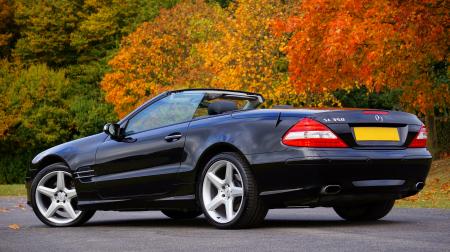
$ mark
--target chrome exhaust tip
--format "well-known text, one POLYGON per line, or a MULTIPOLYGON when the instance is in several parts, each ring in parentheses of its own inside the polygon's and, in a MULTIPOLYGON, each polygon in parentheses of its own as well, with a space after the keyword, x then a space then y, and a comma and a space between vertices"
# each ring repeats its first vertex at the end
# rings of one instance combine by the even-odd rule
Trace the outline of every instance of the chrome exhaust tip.
POLYGON ((421 191, 424 187, 425 183, 424 185, 424 182, 419 182, 417 183, 416 183, 415 187, 417 191, 421 191))
POLYGON ((326 185, 328 186, 324 186, 321 190, 321 194, 330 195, 338 194, 341 190, 341 186, 339 185, 326 185))

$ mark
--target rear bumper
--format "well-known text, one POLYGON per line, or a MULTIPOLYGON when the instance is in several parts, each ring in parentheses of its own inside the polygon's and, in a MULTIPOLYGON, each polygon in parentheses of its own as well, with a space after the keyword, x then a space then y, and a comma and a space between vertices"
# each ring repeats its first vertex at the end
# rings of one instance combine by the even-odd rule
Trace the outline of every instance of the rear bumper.
POLYGON ((404 198, 415 194, 419 191, 416 187, 417 182, 425 182, 431 163, 431 154, 425 149, 382 150, 329 149, 289 148, 284 151, 279 152, 251 155, 247 156, 259 186, 260 195, 273 207, 278 207, 299 205, 316 206, 327 206, 345 204, 349 202, 404 198), (326 194, 321 190, 328 185, 338 185, 341 190, 335 194, 326 194))

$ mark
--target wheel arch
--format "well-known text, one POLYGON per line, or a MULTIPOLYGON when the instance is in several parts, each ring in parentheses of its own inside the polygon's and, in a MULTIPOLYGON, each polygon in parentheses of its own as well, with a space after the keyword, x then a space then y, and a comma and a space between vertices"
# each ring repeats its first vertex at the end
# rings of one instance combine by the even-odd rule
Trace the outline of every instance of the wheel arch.
POLYGON ((49 165, 57 163, 64 163, 67 167, 71 168, 70 167, 68 164, 65 159, 58 155, 54 154, 51 154, 44 157, 37 162, 32 165, 33 174, 32 178, 33 177, 40 171, 49 165))
POLYGON ((205 149, 198 160, 195 166, 195 184, 197 184, 200 175, 202 170, 202 167, 204 167, 212 157, 218 154, 225 152, 232 152, 236 153, 242 157, 247 163, 249 163, 247 159, 241 150, 232 144, 225 142, 220 142, 212 145, 205 149))

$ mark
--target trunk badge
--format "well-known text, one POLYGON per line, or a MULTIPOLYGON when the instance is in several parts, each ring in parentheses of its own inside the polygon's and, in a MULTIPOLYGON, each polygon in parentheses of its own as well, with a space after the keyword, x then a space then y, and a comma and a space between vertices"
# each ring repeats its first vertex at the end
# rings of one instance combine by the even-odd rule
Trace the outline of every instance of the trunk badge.
POLYGON ((382 116, 380 115, 376 115, 374 116, 376 121, 379 122, 383 122, 384 120, 382 116))

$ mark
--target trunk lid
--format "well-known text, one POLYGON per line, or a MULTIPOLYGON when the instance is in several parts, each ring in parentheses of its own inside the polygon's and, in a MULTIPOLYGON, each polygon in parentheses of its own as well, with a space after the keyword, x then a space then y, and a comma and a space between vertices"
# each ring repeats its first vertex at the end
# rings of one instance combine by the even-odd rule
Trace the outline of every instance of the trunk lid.
POLYGON ((308 117, 320 122, 328 127, 338 136, 351 147, 356 148, 406 148, 411 142, 417 134, 423 124, 416 116, 408 113, 398 111, 376 110, 329 110, 308 115, 308 117))

